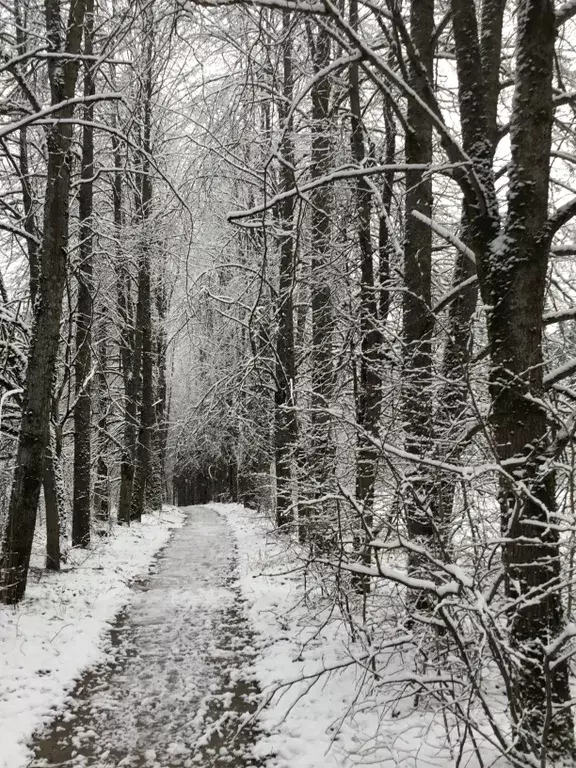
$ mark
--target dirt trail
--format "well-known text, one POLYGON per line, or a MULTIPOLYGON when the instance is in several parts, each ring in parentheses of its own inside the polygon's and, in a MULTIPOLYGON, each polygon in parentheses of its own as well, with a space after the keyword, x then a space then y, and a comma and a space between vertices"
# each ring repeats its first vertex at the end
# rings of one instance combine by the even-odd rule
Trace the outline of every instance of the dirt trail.
POLYGON ((235 571, 234 537, 226 522, 211 507, 189 507, 187 521, 159 555, 154 573, 143 583, 134 585, 134 598, 117 620, 110 637, 111 651, 108 663, 86 673, 75 687, 67 708, 33 744, 36 756, 29 766, 97 766, 103 768, 187 768, 193 766, 239 768, 260 765, 251 755, 251 749, 258 737, 257 729, 249 724, 238 733, 239 725, 257 709, 258 688, 247 674, 254 651, 250 628, 245 616, 235 571))

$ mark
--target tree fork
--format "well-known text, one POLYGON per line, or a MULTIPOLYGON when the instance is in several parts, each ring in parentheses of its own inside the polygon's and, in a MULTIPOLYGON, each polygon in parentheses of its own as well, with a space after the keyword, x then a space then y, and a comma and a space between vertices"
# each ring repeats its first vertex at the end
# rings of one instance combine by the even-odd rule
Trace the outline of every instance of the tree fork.
POLYGON ((556 509, 554 470, 546 465, 550 442, 546 413, 540 402, 543 392, 543 310, 551 237, 547 227, 553 108, 553 82, 556 21, 551 0, 522 0, 518 13, 517 74, 514 92, 511 123, 511 165, 507 217, 501 251, 493 252, 481 275, 482 298, 494 306, 487 319, 493 369, 490 383, 496 450, 500 461, 514 457, 525 459, 521 468, 512 472, 512 481, 501 480, 502 529, 505 540, 503 559, 508 596, 518 602, 510 618, 510 639, 523 661, 515 665, 514 684, 520 715, 517 723, 518 747, 555 759, 575 756, 575 748, 568 661, 560 658, 551 667, 543 649, 563 632, 565 620, 561 593, 561 557, 558 531, 548 524, 556 509))

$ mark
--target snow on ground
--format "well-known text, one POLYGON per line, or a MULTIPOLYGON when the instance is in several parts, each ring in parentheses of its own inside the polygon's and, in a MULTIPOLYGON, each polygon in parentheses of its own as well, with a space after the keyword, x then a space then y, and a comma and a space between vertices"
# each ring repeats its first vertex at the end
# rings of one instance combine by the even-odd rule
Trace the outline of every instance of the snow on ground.
MULTIPOLYGON (((453 749, 446 748, 444 725, 441 714, 413 707, 413 697, 398 704, 383 686, 361 683, 374 680, 371 675, 365 675, 362 656, 366 653, 366 644, 351 641, 348 630, 337 606, 331 604, 311 580, 306 584, 297 545, 289 547, 285 539, 274 532, 272 523, 262 515, 237 505, 211 505, 228 519, 238 539, 238 567, 243 594, 250 606, 249 615, 259 640, 255 669, 256 678, 269 703, 261 713, 260 723, 265 733, 255 749, 258 756, 271 756, 271 764, 279 768, 338 768, 375 765, 381 768, 421 768, 454 766, 458 751, 458 740, 453 741, 453 749)), ((397 653, 379 654, 379 663, 384 665, 388 680, 409 675, 410 661, 397 653)), ((459 764, 471 768, 479 764, 467 746, 459 764)), ((484 752, 487 764, 500 763, 491 749, 484 752)), ((391 620, 389 637, 382 633, 385 642, 394 638, 395 622, 391 620)), ((384 617, 380 613, 374 625, 384 617)))
POLYGON ((322 609, 315 615, 314 608, 304 605, 305 590, 301 567, 295 552, 287 551, 285 542, 275 534, 268 520, 237 505, 215 505, 216 509, 225 515, 235 531, 239 544, 239 570, 242 589, 251 606, 250 618, 260 638, 260 655, 256 661, 256 676, 265 695, 269 698, 277 691, 261 714, 261 726, 267 734, 256 747, 260 755, 273 754, 278 765, 293 768, 335 768, 346 764, 347 753, 361 750, 364 736, 343 719, 355 701, 358 679, 358 670, 355 665, 319 677, 315 674, 325 669, 347 665, 351 660, 348 633, 342 623, 333 614, 331 622, 322 609), (299 681, 291 686, 283 686, 292 681, 299 681))
POLYGON ((82 671, 103 659, 103 643, 115 617, 130 597, 130 582, 148 571, 152 558, 168 540, 171 529, 182 524, 182 514, 174 508, 165 508, 161 515, 146 515, 141 523, 128 527, 114 526, 109 537, 97 539, 89 550, 70 550, 69 560, 60 573, 47 572, 39 568, 32 568, 24 601, 16 607, 0 607, 0 720, 2 731, 2 743, 0 749, 0 768, 19 768, 28 762, 30 755, 26 745, 35 730, 51 721, 56 711, 63 707, 67 694, 82 671))
POLYGON ((246 768, 253 763, 250 739, 234 740, 239 719, 250 712, 242 697, 257 692, 242 683, 244 669, 249 670, 254 651, 236 580, 234 536, 223 518, 207 506, 185 507, 186 522, 159 555, 152 575, 136 587, 115 631, 115 646, 106 661, 86 676, 52 725, 36 739, 35 757, 30 767, 67 766, 77 768, 190 768, 197 766, 216 768, 246 768))

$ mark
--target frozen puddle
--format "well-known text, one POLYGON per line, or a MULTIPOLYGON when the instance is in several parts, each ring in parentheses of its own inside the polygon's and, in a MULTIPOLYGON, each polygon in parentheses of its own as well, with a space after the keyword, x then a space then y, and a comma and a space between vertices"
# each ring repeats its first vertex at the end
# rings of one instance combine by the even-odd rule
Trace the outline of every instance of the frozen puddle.
POLYGON ((121 616, 111 634, 112 651, 108 663, 85 674, 70 697, 69 706, 33 744, 36 756, 29 766, 97 766, 101 768, 179 768, 217 766, 239 767, 259 765, 250 752, 258 737, 257 727, 249 724, 238 730, 257 708, 258 690, 247 674, 254 651, 251 632, 243 612, 242 600, 236 583, 233 536, 226 522, 212 509, 200 506, 190 508, 187 522, 159 555, 156 570, 145 583, 136 586, 133 600, 121 616))

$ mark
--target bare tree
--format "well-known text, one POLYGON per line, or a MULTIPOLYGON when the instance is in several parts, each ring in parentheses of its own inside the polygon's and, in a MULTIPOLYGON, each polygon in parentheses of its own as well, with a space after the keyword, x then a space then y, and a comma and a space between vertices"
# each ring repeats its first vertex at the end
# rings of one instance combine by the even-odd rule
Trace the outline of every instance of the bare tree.
MULTIPOLYGON (((75 395, 74 414, 74 492, 72 526, 72 546, 88 547, 90 539, 91 501, 91 358, 93 287, 93 220, 94 133, 93 128, 94 104, 88 102, 84 109, 85 124, 82 130, 81 182, 79 197, 80 240, 78 274, 78 293, 76 315, 75 395)), ((87 0, 84 34, 84 51, 87 58, 84 80, 84 95, 89 98, 95 92, 91 58, 93 53, 94 9, 93 0, 87 0)))
MULTIPOLYGON (((286 526, 294 516, 289 511, 292 506, 293 474, 292 469, 297 438, 298 427, 295 407, 296 371, 294 325, 294 301, 296 266, 295 201, 293 197, 287 197, 281 205, 279 222, 283 232, 280 239, 278 306, 278 327, 276 347, 276 410, 275 443, 277 496, 276 503, 276 519, 278 527, 286 526)), ((293 118, 291 110, 294 87, 293 79, 292 40, 294 22, 289 14, 284 14, 282 22, 282 92, 278 107, 278 113, 282 135, 280 150, 282 154, 279 174, 280 190, 289 191, 294 183, 293 118)))
POLYGON ((46 0, 44 7, 48 50, 56 56, 48 61, 51 103, 59 118, 49 130, 47 136, 48 162, 44 209, 43 234, 40 255, 39 298, 41 305, 36 313, 30 346, 23 404, 23 411, 10 504, 0 566, 1 598, 3 602, 16 603, 24 596, 43 470, 44 456, 48 440, 52 388, 45 383, 52 381, 55 370, 66 268, 70 183, 70 149, 73 128, 70 119, 74 110, 73 100, 78 72, 85 10, 85 0, 72 0, 67 22, 63 29, 59 0, 46 0), (69 54, 61 59, 57 54, 69 54))

